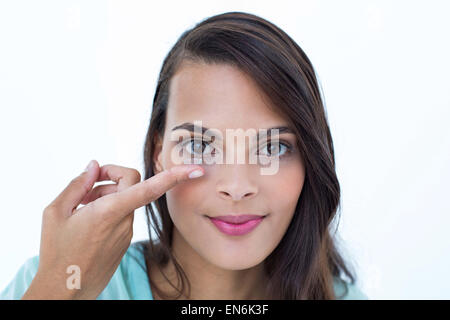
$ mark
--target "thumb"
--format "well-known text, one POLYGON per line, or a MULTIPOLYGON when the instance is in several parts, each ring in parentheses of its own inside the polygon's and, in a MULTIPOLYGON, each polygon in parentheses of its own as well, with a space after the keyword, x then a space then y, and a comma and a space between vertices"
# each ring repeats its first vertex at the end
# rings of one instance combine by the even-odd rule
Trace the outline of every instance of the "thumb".
POLYGON ((81 174, 73 179, 67 186, 57 197, 52 204, 58 211, 62 211, 65 216, 71 216, 73 212, 81 202, 86 195, 92 188, 96 181, 100 170, 98 162, 96 160, 92 160, 81 174))

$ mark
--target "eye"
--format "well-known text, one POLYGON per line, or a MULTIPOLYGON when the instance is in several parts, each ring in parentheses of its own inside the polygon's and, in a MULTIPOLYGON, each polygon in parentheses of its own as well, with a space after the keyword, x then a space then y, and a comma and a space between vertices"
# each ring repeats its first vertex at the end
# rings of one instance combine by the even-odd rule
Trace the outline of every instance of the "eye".
POLYGON ((201 139, 191 139, 187 141, 186 141, 184 145, 186 147, 186 151, 190 154, 197 155, 202 155, 206 151, 209 153, 213 154, 213 152, 211 152, 211 148, 213 150, 209 143, 201 139))
POLYGON ((268 152, 262 152, 263 157, 264 156, 271 157, 281 157, 286 155, 291 149, 290 145, 286 143, 281 142, 275 143, 269 142, 261 149, 268 152))

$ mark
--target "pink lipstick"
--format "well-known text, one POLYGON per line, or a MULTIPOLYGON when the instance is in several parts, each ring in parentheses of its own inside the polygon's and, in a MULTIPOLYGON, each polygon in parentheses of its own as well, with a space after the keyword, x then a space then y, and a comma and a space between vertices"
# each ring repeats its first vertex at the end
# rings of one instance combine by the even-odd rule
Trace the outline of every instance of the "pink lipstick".
POLYGON ((228 235, 243 235, 248 233, 258 226, 265 216, 255 215, 227 215, 225 216, 209 217, 212 223, 222 232, 228 235))

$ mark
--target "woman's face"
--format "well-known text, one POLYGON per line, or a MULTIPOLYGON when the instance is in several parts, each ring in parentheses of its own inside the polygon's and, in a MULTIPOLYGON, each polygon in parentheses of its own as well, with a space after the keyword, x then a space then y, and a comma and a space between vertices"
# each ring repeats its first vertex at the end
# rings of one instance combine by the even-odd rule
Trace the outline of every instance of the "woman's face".
MULTIPOLYGON (((174 225, 174 235, 181 239, 187 247, 208 262, 220 268, 231 270, 242 270, 258 265, 276 248, 286 231, 291 220, 304 183, 305 169, 297 145, 296 136, 292 133, 279 133, 278 137, 280 144, 275 151, 262 140, 253 148, 246 139, 244 148, 247 155, 243 164, 238 161, 208 164, 202 163, 205 173, 202 177, 183 182, 167 192, 166 196, 169 212, 174 225), (231 235, 221 232, 208 217, 248 214, 265 215, 259 225, 250 232, 242 235, 231 235), (264 166, 259 163, 250 163, 248 154, 253 153, 268 155, 274 153, 279 156, 276 174, 262 175, 260 169, 264 166)), ((165 127, 164 138, 158 143, 155 153, 156 172, 178 165, 171 151, 183 144, 183 152, 188 151, 200 157, 208 144, 199 142, 173 141, 173 128, 182 124, 200 121, 203 127, 219 130, 223 136, 223 145, 216 145, 218 151, 225 155, 229 152, 231 147, 226 139, 226 129, 258 130, 289 125, 286 121, 268 107, 262 93, 253 80, 236 68, 226 64, 203 64, 191 62, 184 62, 172 79, 170 85, 170 94, 165 127)), ((201 140, 202 136, 192 133, 192 137, 201 140)), ((235 154, 239 153, 234 142, 235 154)))

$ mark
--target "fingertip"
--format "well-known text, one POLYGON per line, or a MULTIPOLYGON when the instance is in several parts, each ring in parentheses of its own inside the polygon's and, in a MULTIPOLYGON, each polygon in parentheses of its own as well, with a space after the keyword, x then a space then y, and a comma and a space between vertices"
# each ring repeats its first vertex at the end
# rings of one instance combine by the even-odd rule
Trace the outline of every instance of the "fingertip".
POLYGON ((91 171, 93 167, 94 167, 99 164, 97 162, 96 160, 91 160, 86 167, 82 173, 85 173, 91 171))
POLYGON ((189 173, 188 176, 189 179, 192 179, 200 177, 204 175, 204 173, 203 169, 195 169, 189 173))
POLYGON ((91 160, 85 170, 84 172, 83 170, 82 176, 84 176, 84 180, 88 185, 90 189, 94 185, 97 180, 100 173, 100 168, 98 162, 95 160, 91 160))
POLYGON ((172 172, 176 177, 177 175, 177 181, 183 181, 188 179, 192 179, 203 176, 204 174, 204 170, 201 166, 197 165, 193 165, 189 164, 190 165, 178 165, 170 168, 168 171, 172 172))

